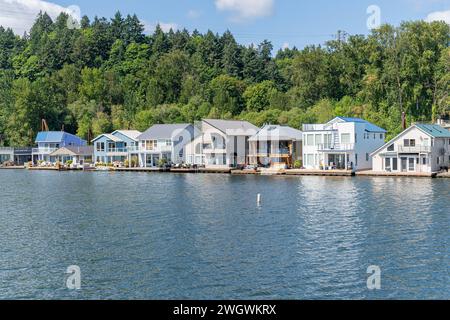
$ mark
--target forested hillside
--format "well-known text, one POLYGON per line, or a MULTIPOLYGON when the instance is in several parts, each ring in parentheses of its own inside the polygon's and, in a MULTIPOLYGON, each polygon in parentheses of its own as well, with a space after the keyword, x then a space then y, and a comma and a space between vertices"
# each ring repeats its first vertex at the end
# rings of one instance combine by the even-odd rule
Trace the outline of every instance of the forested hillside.
POLYGON ((312 45, 301 50, 287 49, 272 55, 273 48, 269 40, 250 47, 240 45, 229 31, 223 34, 191 32, 185 30, 164 32, 158 27, 151 36, 143 34, 143 26, 136 16, 123 17, 118 13, 110 20, 96 17, 92 22, 85 16, 81 22, 81 28, 69 30, 66 15, 62 14, 54 21, 45 13, 39 15, 29 34, 22 37, 17 36, 9 29, 0 28, 0 145, 29 145, 40 128, 41 119, 46 119, 51 130, 65 130, 89 139, 100 133, 129 128, 144 130, 154 123, 191 122, 203 118, 245 119, 259 126, 265 123, 284 124, 300 129, 302 123, 324 122, 336 115, 362 117, 389 130, 391 136, 401 131, 401 113, 405 112, 409 121, 431 121, 450 110, 450 26, 443 22, 406 22, 397 27, 385 25, 368 36, 348 35, 341 32, 323 46, 312 45))

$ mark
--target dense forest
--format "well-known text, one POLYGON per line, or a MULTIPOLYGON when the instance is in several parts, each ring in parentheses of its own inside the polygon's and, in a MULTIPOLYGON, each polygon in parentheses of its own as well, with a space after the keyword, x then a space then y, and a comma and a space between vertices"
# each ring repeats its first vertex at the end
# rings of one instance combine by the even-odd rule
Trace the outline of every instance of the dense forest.
POLYGON ((29 33, 19 37, 12 30, 0 27, 0 145, 30 145, 41 125, 41 119, 46 119, 51 130, 66 130, 87 139, 111 130, 132 128, 143 130, 156 123, 193 122, 202 118, 245 119, 260 127, 263 123, 284 124, 299 128, 304 123, 324 122, 337 115, 362 117, 388 129, 391 137, 401 131, 401 115, 405 111, 409 123, 419 121, 429 122, 450 112, 450 26, 443 22, 405 22, 398 26, 384 25, 367 36, 338 33, 335 38, 322 45, 312 45, 300 50, 296 48, 281 50, 274 56, 272 43, 267 40, 256 46, 244 46, 238 43, 229 31, 221 35, 209 31, 205 34, 183 30, 164 32, 159 26, 151 35, 146 35, 142 24, 136 16, 123 16, 118 12, 113 19, 83 17, 78 28, 68 28, 68 15, 62 14, 54 21, 45 13, 40 13, 29 33))

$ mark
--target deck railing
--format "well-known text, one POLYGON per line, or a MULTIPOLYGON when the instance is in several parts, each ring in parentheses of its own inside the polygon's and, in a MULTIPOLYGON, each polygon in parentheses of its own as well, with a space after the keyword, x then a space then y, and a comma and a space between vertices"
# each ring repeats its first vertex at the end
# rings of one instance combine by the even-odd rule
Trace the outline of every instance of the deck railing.
POLYGON ((323 151, 350 151, 354 150, 355 146, 355 144, 354 144, 348 143, 350 144, 319 144, 318 146, 318 150, 323 151))
POLYGON ((59 149, 57 148, 45 148, 40 147, 42 148, 33 148, 32 151, 33 154, 49 154, 54 152, 59 149))
POLYGON ((417 146, 410 146, 408 147, 404 146, 400 146, 398 147, 398 151, 401 153, 431 153, 432 149, 431 146, 415 145, 417 146))

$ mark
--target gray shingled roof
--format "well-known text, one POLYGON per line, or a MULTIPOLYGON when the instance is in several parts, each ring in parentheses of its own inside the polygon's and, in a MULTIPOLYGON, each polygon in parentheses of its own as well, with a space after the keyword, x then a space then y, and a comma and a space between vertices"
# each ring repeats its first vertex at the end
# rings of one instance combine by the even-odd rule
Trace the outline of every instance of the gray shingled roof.
POLYGON ((193 135, 193 126, 190 124, 158 124, 151 127, 143 133, 136 138, 139 140, 147 140, 168 139, 172 139, 173 134, 178 130, 182 130, 186 129, 193 135))
POLYGON ((259 141, 291 141, 289 140, 298 141, 302 141, 302 131, 287 126, 271 125, 267 125, 262 128, 259 132, 250 138, 249 141, 254 141, 252 142, 259 141))
POLYGON ((225 133, 226 133, 227 130, 255 130, 256 133, 259 129, 259 128, 250 123, 246 121, 224 120, 208 119, 204 119, 205 122, 208 123, 214 127, 225 133))

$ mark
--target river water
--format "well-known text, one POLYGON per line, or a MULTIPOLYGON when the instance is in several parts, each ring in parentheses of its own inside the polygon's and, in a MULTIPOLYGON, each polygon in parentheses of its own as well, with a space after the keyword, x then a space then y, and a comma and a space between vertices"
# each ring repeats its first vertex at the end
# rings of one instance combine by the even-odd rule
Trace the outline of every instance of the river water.
POLYGON ((450 299, 450 180, 402 178, 292 177, 236 176, 208 174, 196 174, 79 172, 35 172, 23 170, 0 170, 0 299, 384 299, 450 299), (81 271, 81 290, 69 290, 66 285, 67 266, 78 265, 81 271), (367 289, 367 268, 373 264, 381 269, 381 290, 367 289), (262 197, 262 204, 257 206, 256 199, 258 192, 262 197))

